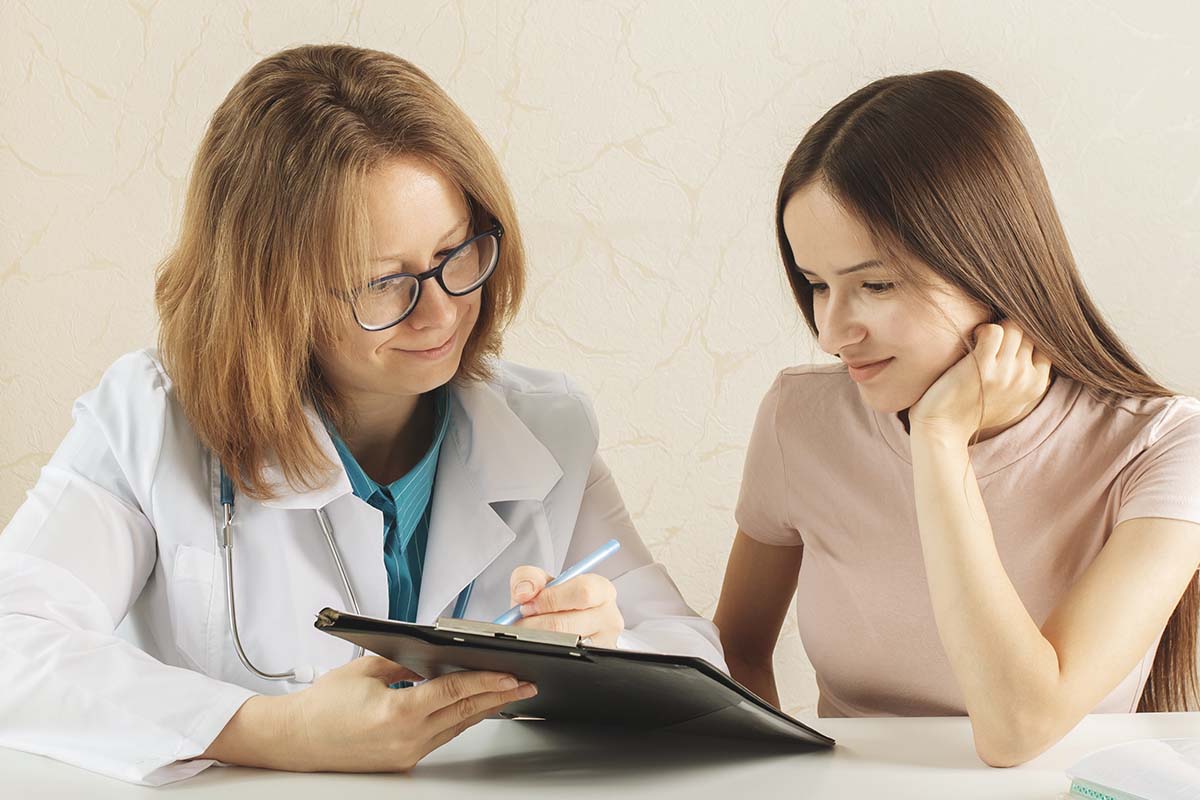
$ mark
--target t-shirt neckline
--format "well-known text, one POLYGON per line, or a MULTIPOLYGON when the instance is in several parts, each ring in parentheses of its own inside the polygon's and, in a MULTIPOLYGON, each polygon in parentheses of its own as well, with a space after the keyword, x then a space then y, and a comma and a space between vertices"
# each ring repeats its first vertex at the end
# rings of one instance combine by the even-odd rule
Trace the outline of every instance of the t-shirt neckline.
MULTIPOLYGON (((1082 388, 1081 384, 1059 374, 1054 379, 1046 394, 1032 412, 1017 424, 997 435, 969 447, 970 458, 977 477, 981 478, 1009 466, 1029 454, 1047 440, 1061 424, 1078 400, 1082 388)), ((911 450, 909 437, 897 413, 883 413, 870 409, 878 430, 892 452, 903 461, 911 465, 911 450)))

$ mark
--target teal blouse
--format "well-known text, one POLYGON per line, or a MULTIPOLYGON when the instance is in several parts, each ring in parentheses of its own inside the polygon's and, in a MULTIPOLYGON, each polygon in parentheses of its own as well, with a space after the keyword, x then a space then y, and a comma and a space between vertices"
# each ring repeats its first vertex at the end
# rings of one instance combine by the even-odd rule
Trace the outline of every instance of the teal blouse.
POLYGON ((432 494, 440 450, 447 432, 450 418, 448 388, 440 387, 434 394, 436 414, 434 438, 429 449, 418 464, 402 477, 387 485, 380 485, 364 472, 340 436, 330 427, 329 432, 343 464, 355 495, 383 513, 384 522, 383 555, 388 578, 390 619, 411 622, 415 621, 429 527, 432 494))

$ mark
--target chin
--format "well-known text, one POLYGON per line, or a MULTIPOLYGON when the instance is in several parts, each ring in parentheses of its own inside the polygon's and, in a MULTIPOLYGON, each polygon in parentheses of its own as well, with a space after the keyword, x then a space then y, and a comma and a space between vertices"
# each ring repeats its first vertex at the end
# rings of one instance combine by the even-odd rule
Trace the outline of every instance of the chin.
POLYGON ((432 365, 416 378, 422 385, 422 393, 435 389, 451 381, 458 372, 461 361, 457 359, 449 359, 442 364, 432 365))
POLYGON ((451 381, 457 373, 460 362, 459 358, 449 358, 439 363, 416 363, 402 356, 403 361, 394 362, 388 366, 383 375, 377 376, 382 379, 380 390, 389 393, 412 395, 423 394, 433 390, 451 381))
POLYGON ((858 390, 865 405, 877 412, 884 414, 894 414, 911 408, 920 398, 920 393, 913 396, 912 392, 890 391, 882 389, 859 386, 858 390))

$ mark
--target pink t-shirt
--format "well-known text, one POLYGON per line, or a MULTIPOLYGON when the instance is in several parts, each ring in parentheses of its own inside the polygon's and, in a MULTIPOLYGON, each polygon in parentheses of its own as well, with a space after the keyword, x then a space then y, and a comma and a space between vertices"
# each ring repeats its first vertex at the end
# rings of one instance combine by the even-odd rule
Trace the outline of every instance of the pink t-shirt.
MULTIPOLYGON (((741 531, 764 544, 804 546, 797 596, 799 630, 820 690, 820 716, 963 715, 966 707, 939 638, 928 593, 917 524, 908 435, 896 414, 879 414, 865 405, 843 365, 794 367, 781 372, 762 402, 748 449, 736 520, 741 531)), ((1079 384, 1060 376, 1034 411, 1015 426, 969 449, 1004 568, 1034 621, 1040 626, 1094 559, 1117 524, 1133 517, 1163 517, 1200 523, 1200 401, 1187 397, 1100 401, 1079 384)), ((1097 708, 1097 712, 1134 712, 1158 643, 1097 708)))

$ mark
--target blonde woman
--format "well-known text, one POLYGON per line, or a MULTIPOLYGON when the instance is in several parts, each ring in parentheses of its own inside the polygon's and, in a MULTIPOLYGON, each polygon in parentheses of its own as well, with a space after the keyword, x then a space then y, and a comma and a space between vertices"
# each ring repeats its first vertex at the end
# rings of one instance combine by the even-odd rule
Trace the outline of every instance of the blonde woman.
POLYGON ((822 349, 844 363, 783 369, 763 401, 751 439, 736 517, 738 528, 716 617, 733 676, 778 703, 770 656, 794 594, 803 644, 815 668, 821 716, 970 715, 977 752, 990 765, 1014 765, 1041 753, 1092 711, 1179 710, 1196 707, 1197 566, 1200 561, 1200 402, 1167 391, 1147 374, 1102 318, 1083 286, 1033 146, 1016 115, 993 91, 962 73, 944 71, 882 78, 835 105, 805 134, 785 168, 778 193, 776 222, 782 263, 799 307, 822 349))
POLYGON ((0 539, 0 742, 133 782, 159 784, 193 775, 216 761, 290 770, 390 771, 406 769, 463 729, 537 688, 497 673, 457 673, 404 689, 388 687, 418 676, 312 628, 316 610, 360 604, 362 614, 428 623, 442 614, 488 620, 523 602, 526 626, 577 633, 598 645, 686 653, 723 665, 714 627, 694 615, 641 543, 597 449, 596 420, 586 396, 565 376, 499 362, 501 332, 521 298, 525 261, 517 218, 498 164, 471 122, 423 72, 393 55, 339 45, 286 50, 254 65, 217 109, 196 158, 179 242, 157 274, 160 348, 125 355, 75 404, 73 427, 0 539), (541 591, 553 574, 614 537, 623 545, 598 571, 541 591))

